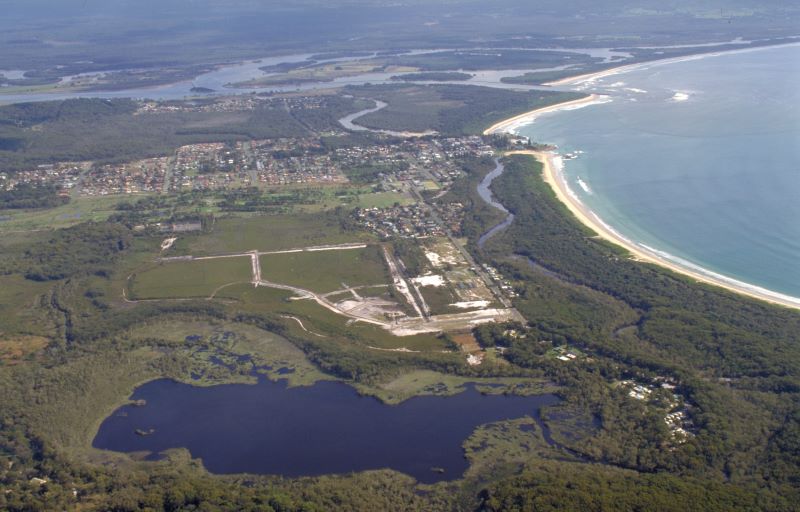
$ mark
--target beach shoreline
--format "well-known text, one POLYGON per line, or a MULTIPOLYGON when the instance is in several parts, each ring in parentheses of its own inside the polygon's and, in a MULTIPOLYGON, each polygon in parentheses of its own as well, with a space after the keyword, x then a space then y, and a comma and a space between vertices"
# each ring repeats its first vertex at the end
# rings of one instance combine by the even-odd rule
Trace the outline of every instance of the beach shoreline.
MULTIPOLYGON (((517 150, 505 154, 528 154, 543 164, 543 179, 550 185, 557 197, 580 222, 595 232, 602 238, 629 251, 634 260, 652 263, 703 283, 719 287, 738 294, 794 309, 800 309, 800 298, 783 294, 716 273, 690 262, 679 263, 668 257, 666 253, 630 240, 618 233, 578 199, 567 183, 562 171, 562 162, 557 152, 551 151, 517 150)), ((567 77, 544 85, 553 86, 581 84, 648 66, 656 66, 705 58, 726 54, 758 51, 769 48, 800 45, 797 41, 784 44, 710 52, 623 65, 596 72, 567 77)), ((541 114, 591 105, 605 102, 602 95, 592 94, 584 98, 560 103, 521 114, 496 123, 485 130, 482 134, 511 133, 519 127, 532 123, 541 114)))
POLYGON ((532 123, 536 118, 542 114, 568 109, 582 107, 603 102, 605 97, 597 94, 591 94, 584 97, 555 104, 529 111, 495 123, 483 131, 483 135, 489 135, 499 133, 506 133, 511 132, 516 127, 532 123))
POLYGON ((576 197, 569 187, 562 172, 559 154, 551 151, 517 150, 505 154, 525 154, 535 157, 543 166, 542 174, 544 180, 553 190, 556 196, 581 223, 596 233, 601 238, 627 250, 635 261, 652 263, 703 283, 713 285, 735 293, 790 308, 800 309, 800 299, 769 290, 708 271, 700 267, 696 270, 679 264, 661 255, 656 250, 631 241, 612 229, 576 197))
POLYGON ((613 67, 603 70, 571 76, 541 84, 550 87, 554 86, 571 85, 594 81, 596 79, 636 70, 644 67, 665 65, 696 60, 723 55, 754 52, 768 49, 795 46, 800 45, 800 42, 790 42, 779 44, 720 50, 652 60, 647 60, 613 67))

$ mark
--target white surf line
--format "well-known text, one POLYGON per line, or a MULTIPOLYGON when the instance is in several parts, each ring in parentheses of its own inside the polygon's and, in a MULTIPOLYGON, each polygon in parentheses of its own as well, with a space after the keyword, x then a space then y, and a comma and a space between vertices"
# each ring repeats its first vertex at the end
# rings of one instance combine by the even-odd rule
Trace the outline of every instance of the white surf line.
POLYGON ((732 54, 748 53, 770 49, 788 47, 800 45, 800 43, 794 42, 787 43, 722 50, 711 51, 681 56, 627 64, 592 73, 588 73, 565 78, 545 83, 541 85, 548 86, 577 85, 581 84, 592 83, 598 79, 641 69, 648 69, 652 67, 660 66, 732 54))
POLYGON ((572 110, 598 104, 607 103, 609 100, 608 96, 596 94, 590 94, 590 95, 580 98, 546 106, 499 121, 483 131, 483 135, 489 135, 499 133, 513 133, 520 128, 534 123, 536 119, 542 115, 563 110, 572 110))
POLYGON ((791 308, 800 309, 800 298, 783 294, 728 277, 669 254, 628 239, 606 223, 583 203, 571 189, 563 174, 562 163, 559 156, 550 152, 529 152, 543 164, 543 179, 551 186, 557 197, 570 211, 577 221, 588 227, 602 238, 626 249, 634 260, 647 262, 655 264, 696 280, 753 298, 791 308))
POLYGON ((417 317, 424 318, 423 313, 410 291, 408 284, 403 278, 399 271, 395 262, 386 247, 383 247, 383 251, 384 257, 391 274, 395 288, 400 292, 412 306, 417 314, 417 317))

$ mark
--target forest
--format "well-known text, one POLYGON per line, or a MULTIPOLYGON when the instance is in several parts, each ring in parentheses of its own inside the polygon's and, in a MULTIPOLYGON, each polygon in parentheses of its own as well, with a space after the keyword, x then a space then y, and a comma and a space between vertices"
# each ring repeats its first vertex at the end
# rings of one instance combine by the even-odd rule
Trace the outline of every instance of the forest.
POLYGON ((233 142, 243 140, 306 136, 318 131, 329 130, 338 126, 337 119, 359 109, 352 99, 332 96, 324 99, 324 108, 307 109, 301 108, 291 109, 265 104, 251 110, 244 109, 227 112, 220 123, 220 113, 196 111, 133 114, 141 105, 131 100, 76 99, 60 101, 27 103, 0 106, 0 166, 6 173, 55 162, 92 160, 98 163, 122 162, 171 154, 178 146, 204 142, 233 142))
MULTIPOLYGON (((595 400, 594 413, 603 421, 603 432, 592 442, 582 441, 571 446, 598 461, 645 472, 663 472, 746 486, 776 501, 766 509, 780 509, 797 500, 798 466, 797 448, 786 449, 797 440, 800 405, 800 316, 794 311, 737 296, 646 264, 632 262, 622 251, 597 239, 575 221, 541 178, 541 165, 528 156, 511 156, 506 162, 506 173, 493 183, 493 192, 516 217, 512 226, 487 244, 484 255, 519 282, 520 299, 515 303, 537 336, 584 349, 597 356, 589 375, 559 368, 553 377, 567 383, 578 401, 595 400), (660 426, 641 416, 612 390, 597 388, 597 383, 617 375, 658 376, 675 379, 691 404, 698 435, 679 449, 666 452, 652 445, 660 426)), ((500 487, 485 504, 490 511, 504 503, 536 503, 544 498, 510 486, 500 487)), ((541 348, 509 339, 509 359, 522 367, 542 367, 541 348)), ((713 505, 721 510, 736 502, 738 508, 749 508, 737 499, 724 506, 724 500, 713 505)), ((589 500, 585 506, 600 508, 589 500)))
POLYGON ((60 188, 53 185, 37 186, 23 183, 10 190, 6 190, 0 191, 0 209, 44 209, 57 207, 68 203, 70 199, 68 195, 63 195, 59 194, 60 188))
MULTIPOLYGON (((474 185, 495 166, 490 158, 461 161, 464 176, 447 194, 432 201, 461 201, 471 209, 462 227, 474 256, 510 276, 519 294, 514 305, 526 316, 525 324, 481 326, 474 333, 484 347, 504 347, 508 363, 469 368, 452 355, 364 351, 367 333, 321 317, 313 324, 333 337, 312 336, 284 318, 279 304, 268 310, 238 302, 195 300, 121 306, 113 291, 153 250, 159 239, 115 223, 86 223, 4 247, 10 258, 5 278, 22 275, 50 287, 33 309, 43 328, 53 328, 55 341, 26 364, 0 364, 0 386, 11 399, 0 404, 0 459, 14 462, 13 469, 0 472, 0 482, 13 493, 0 497, 0 504, 8 510, 48 510, 72 504, 74 490, 90 510, 326 510, 333 506, 354 510, 391 509, 401 501, 407 510, 556 510, 566 504, 584 510, 793 510, 800 478, 796 446, 800 428, 797 339, 800 323, 797 313, 745 299, 627 259, 621 251, 594 238, 572 219, 540 177, 540 164, 525 156, 506 158, 506 172, 492 184, 495 196, 517 215, 515 222, 480 248, 475 240, 504 216, 478 199, 474 185), (248 325, 284 336, 323 373, 367 389, 400 374, 422 369, 472 378, 511 377, 545 380, 556 384, 563 403, 545 412, 560 451, 506 467, 497 475, 420 492, 412 480, 390 471, 294 480, 265 477, 215 477, 177 453, 158 464, 121 461, 101 466, 72 455, 92 430, 83 411, 108 410, 138 382, 200 370, 185 345, 157 338, 133 339, 130 330, 161 319, 206 320, 232 325, 248 325), (686 400, 694 426, 693 437, 681 444, 671 444, 658 406, 631 400, 616 383, 628 378, 645 383, 667 379, 686 400), (587 356, 569 365, 547 355, 564 346, 587 356), (34 476, 49 480, 41 489, 29 483, 34 476)), ((330 229, 355 230, 346 208, 329 213, 330 229)), ((246 378, 247 365, 213 369, 219 379, 246 378)), ((398 243, 394 248, 412 267, 419 254, 414 245, 398 243)), ((158 206, 157 200, 122 207, 121 211, 158 206)), ((230 199, 247 202, 252 190, 230 199)))
POLYGON ((422 131, 433 129, 443 135, 452 136, 480 133, 489 125, 517 113, 535 109, 544 106, 581 97, 580 93, 548 91, 519 92, 487 87, 454 84, 421 86, 393 84, 353 87, 348 88, 348 92, 361 97, 377 99, 390 104, 386 108, 359 118, 357 123, 365 127, 403 131, 422 131))

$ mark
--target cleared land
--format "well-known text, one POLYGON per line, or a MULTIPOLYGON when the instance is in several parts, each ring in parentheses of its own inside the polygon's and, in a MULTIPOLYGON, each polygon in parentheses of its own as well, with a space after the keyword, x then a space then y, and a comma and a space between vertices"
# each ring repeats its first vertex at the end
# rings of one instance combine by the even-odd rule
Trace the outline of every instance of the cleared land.
POLYGON ((46 308, 39 307, 39 297, 48 293, 51 285, 46 282, 37 282, 28 280, 19 275, 0 276, 0 316, 3 320, 3 329, 0 333, 0 341, 11 333, 35 334, 49 336, 55 333, 56 325, 51 317, 47 313, 46 308))
MULTIPOLYGON (((54 208, 14 210, 0 210, 0 233, 4 233, 16 231, 32 231, 58 229, 89 221, 104 221, 111 215, 118 212, 114 207, 119 203, 131 200, 131 196, 114 196, 73 198, 69 203, 54 208)), ((134 196, 138 199, 145 196, 145 194, 134 196)))
MULTIPOLYGON (((126 300, 183 299, 202 297, 210 299, 232 298, 241 301, 240 307, 258 312, 265 309, 285 315, 298 317, 298 325, 307 331, 303 319, 318 330, 317 335, 345 335, 352 328, 371 328, 368 339, 384 339, 378 332, 406 338, 407 344, 377 342, 367 348, 374 350, 420 351, 409 347, 416 344, 415 336, 421 336, 422 349, 441 351, 447 344, 441 341, 431 342, 433 332, 468 330, 481 323, 515 319, 518 315, 514 309, 497 309, 489 291, 487 300, 448 303, 453 299, 463 299, 464 289, 472 300, 475 288, 480 288, 480 277, 469 268, 466 261, 455 261, 448 274, 454 274, 459 270, 470 275, 455 280, 432 276, 451 292, 435 301, 436 311, 431 309, 419 287, 425 285, 430 276, 409 279, 388 247, 349 242, 269 251, 254 250, 210 256, 174 256, 163 259, 160 264, 132 275, 128 284, 126 300)), ((460 252, 440 239, 438 250, 446 256, 427 250, 433 268, 450 258, 456 260, 460 252)), ((429 294, 439 290, 427 290, 429 294)))
MULTIPOLYGON (((317 214, 274 215, 245 218, 224 218, 216 221, 210 233, 192 239, 187 245, 186 250, 195 256, 249 251, 255 249, 262 251, 284 250, 299 247, 360 241, 358 235, 343 230, 338 219, 332 216, 317 214)), ((372 239, 364 234, 363 239, 372 239)))
POLYGON ((186 298, 197 297, 210 297, 219 287, 232 283, 248 283, 251 279, 251 271, 249 258, 244 257, 233 257, 204 260, 176 261, 161 263, 152 268, 137 274, 130 279, 129 289, 130 299, 186 298))
POLYGON ((390 279, 379 248, 374 246, 369 246, 361 249, 269 254, 260 256, 262 278, 266 280, 290 285, 320 293, 332 292, 344 288, 386 284, 390 279))

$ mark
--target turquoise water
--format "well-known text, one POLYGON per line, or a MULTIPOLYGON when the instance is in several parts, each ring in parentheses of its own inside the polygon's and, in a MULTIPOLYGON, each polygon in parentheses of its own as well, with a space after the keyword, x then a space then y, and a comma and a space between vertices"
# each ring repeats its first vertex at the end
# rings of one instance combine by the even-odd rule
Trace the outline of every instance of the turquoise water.
POLYGON ((655 249, 685 266, 695 265, 730 278, 790 296, 800 297, 800 78, 800 45, 717 55, 687 61, 653 64, 579 85, 580 89, 609 95, 610 102, 543 115, 532 124, 517 131, 538 141, 558 144, 560 153, 583 151, 577 158, 565 161, 564 170, 570 189, 605 222, 628 239, 655 249))

